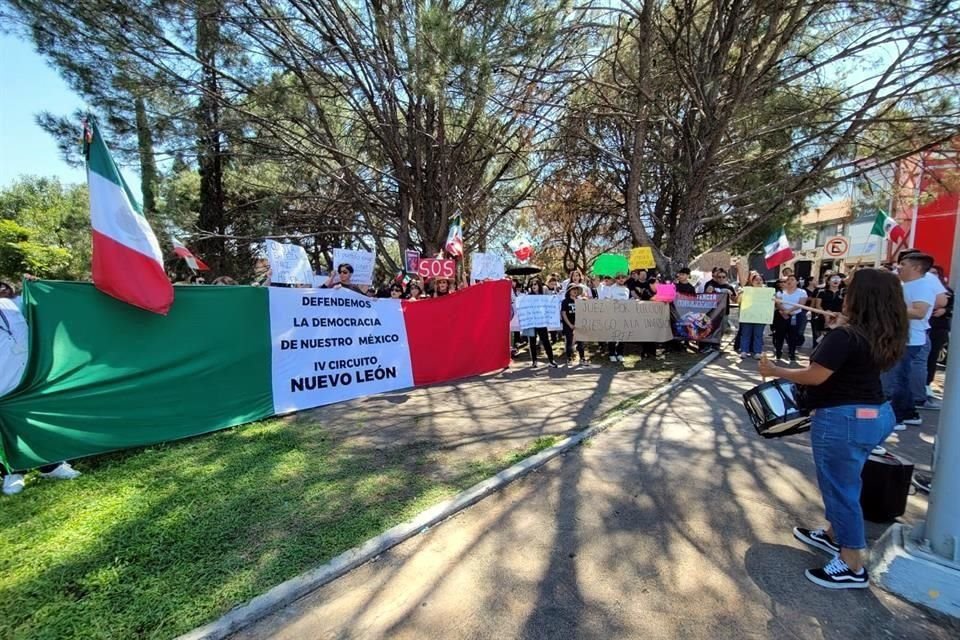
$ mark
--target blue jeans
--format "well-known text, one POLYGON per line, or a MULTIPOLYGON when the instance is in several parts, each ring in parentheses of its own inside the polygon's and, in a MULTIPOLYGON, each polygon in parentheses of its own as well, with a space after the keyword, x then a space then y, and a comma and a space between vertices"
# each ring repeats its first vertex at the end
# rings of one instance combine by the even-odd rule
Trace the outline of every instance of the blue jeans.
POLYGON ((763 350, 763 340, 765 325, 756 323, 741 323, 740 328, 741 332, 740 351, 755 354, 760 354, 763 350))
POLYGON ((913 416, 916 410, 916 405, 924 403, 926 396, 927 361, 930 349, 930 343, 928 338, 924 345, 908 346, 902 358, 890 369, 881 375, 884 394, 891 403, 898 422, 913 416))
POLYGON ((893 411, 889 403, 881 405, 848 405, 817 409, 812 417, 811 440, 819 487, 822 495, 827 520, 832 525, 835 542, 843 548, 861 549, 866 547, 863 516, 860 501, 862 485, 861 472, 871 450, 885 440, 893 430, 895 422, 893 411))

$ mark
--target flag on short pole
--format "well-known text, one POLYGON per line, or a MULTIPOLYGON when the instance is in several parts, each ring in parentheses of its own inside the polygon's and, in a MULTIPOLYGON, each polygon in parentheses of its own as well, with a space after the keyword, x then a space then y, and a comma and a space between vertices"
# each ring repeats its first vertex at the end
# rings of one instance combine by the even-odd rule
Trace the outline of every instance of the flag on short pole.
POLYGON ((447 254, 454 258, 463 256, 463 240, 461 216, 458 213, 451 221, 446 242, 444 247, 447 254))
POLYGON ((174 300, 173 287, 164 270, 162 253, 159 244, 141 207, 125 182, 104 141, 95 121, 91 118, 84 122, 84 143, 87 168, 92 233, 92 275, 95 286, 101 291, 124 302, 166 316, 174 300))
POLYGON ((190 269, 194 271, 208 271, 209 267, 202 260, 197 257, 184 245, 175 237, 171 237, 171 240, 175 254, 184 259, 190 269))
POLYGON ((412 281, 412 278, 403 271, 401 270, 395 277, 393 283, 400 284, 405 287, 412 281))
POLYGON ((793 258, 794 253, 785 234, 785 228, 781 229, 768 237, 764 243, 766 268, 771 269, 776 267, 793 258))
POLYGON ((907 235, 905 230, 892 218, 883 210, 878 210, 871 230, 870 235, 886 238, 895 243, 901 243, 906 239, 907 235))

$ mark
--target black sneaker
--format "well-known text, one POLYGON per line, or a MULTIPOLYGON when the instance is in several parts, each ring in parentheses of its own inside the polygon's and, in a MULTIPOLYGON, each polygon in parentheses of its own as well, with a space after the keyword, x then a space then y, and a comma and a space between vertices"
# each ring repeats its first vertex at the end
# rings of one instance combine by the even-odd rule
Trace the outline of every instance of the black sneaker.
POLYGON ((923 421, 918 412, 914 412, 912 416, 908 417, 901 421, 904 425, 913 425, 915 426, 924 424, 923 421))
POLYGON ((554 368, 558 368, 559 366, 556 362, 551 360, 551 361, 548 363, 550 367, 554 368))
POLYGON ((831 589, 860 589, 869 587, 868 573, 865 567, 858 573, 854 573, 841 558, 837 557, 822 568, 805 570, 805 575, 810 581, 823 587, 831 589))
POLYGON ((839 554, 840 549, 839 545, 835 544, 823 528, 814 530, 797 527, 793 527, 793 534, 796 539, 809 545, 827 552, 833 555, 839 554))
POLYGON ((918 490, 929 495, 932 480, 931 476, 914 472, 911 482, 918 490))

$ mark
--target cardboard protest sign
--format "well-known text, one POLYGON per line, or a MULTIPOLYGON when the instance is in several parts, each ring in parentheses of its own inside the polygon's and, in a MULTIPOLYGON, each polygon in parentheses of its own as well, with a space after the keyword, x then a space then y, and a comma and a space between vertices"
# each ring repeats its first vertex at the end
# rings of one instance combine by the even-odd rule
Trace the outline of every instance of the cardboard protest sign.
POLYGON ((418 264, 421 257, 418 251, 414 250, 405 250, 405 271, 409 274, 416 274, 418 270, 418 264))
POLYGON ((456 264, 455 260, 449 259, 421 258, 418 263, 418 269, 417 273, 421 278, 428 279, 440 278, 453 279, 456 273, 456 264))
POLYGON ((670 312, 669 305, 663 303, 647 301, 602 299, 604 300, 582 299, 576 301, 576 317, 575 340, 590 342, 662 342, 671 340, 673 336, 670 325, 670 312))
POLYGON ((599 276, 615 276, 618 274, 627 274, 629 270, 629 265, 626 257, 616 254, 601 254, 596 260, 592 268, 592 272, 599 276))
POLYGON ((670 306, 673 329, 674 334, 678 339, 712 343, 719 343, 722 336, 722 331, 726 314, 726 293, 722 294, 700 294, 696 296, 688 296, 678 295, 670 306))
POLYGON ((517 297, 516 306, 518 321, 521 330, 545 327, 549 329, 558 330, 561 324, 560 317, 560 297, 551 295, 536 295, 524 294, 517 297))
POLYGON ((473 253, 471 256, 471 278, 476 281, 487 279, 500 279, 504 277, 505 273, 505 268, 503 259, 498 255, 490 253, 473 253))
POLYGON ((351 284, 372 284, 373 280, 375 261, 375 252, 335 248, 333 251, 333 272, 336 273, 340 264, 348 264, 352 266, 354 270, 351 280, 351 284))
POLYGON ((314 286, 314 273, 304 248, 298 245, 282 243, 272 240, 266 240, 265 245, 266 252, 271 271, 270 281, 276 283, 314 286))
POLYGON ((741 291, 740 300, 739 323, 747 323, 768 324, 772 323, 775 309, 774 301, 775 289, 768 287, 744 287, 741 291))
POLYGON ((650 247, 637 247, 630 250, 629 267, 631 270, 638 269, 648 269, 656 267, 656 262, 650 247))

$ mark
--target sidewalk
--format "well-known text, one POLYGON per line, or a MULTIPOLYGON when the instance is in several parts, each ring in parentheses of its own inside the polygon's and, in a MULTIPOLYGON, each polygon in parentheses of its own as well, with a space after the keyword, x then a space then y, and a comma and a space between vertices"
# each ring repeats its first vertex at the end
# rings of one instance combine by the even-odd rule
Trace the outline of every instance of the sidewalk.
MULTIPOLYGON (((806 435, 767 441, 759 437, 745 419, 739 394, 757 384, 755 362, 740 364, 728 354, 708 367, 674 398, 659 401, 501 492, 234 636, 238 639, 285 638, 837 638, 872 637, 943 639, 959 637, 960 624, 930 615, 878 589, 834 592, 811 585, 803 576, 803 569, 823 564, 828 558, 793 540, 789 529, 796 524, 820 525, 822 510, 806 435)), ((887 447, 927 464, 935 422, 903 432, 887 447)), ((912 496, 904 520, 912 522, 926 513, 926 496, 912 496)), ((886 528, 868 523, 868 539, 875 540, 886 528)))

